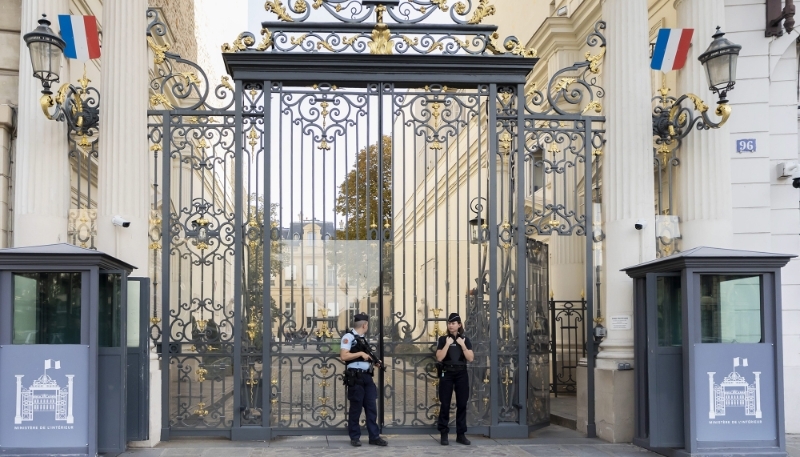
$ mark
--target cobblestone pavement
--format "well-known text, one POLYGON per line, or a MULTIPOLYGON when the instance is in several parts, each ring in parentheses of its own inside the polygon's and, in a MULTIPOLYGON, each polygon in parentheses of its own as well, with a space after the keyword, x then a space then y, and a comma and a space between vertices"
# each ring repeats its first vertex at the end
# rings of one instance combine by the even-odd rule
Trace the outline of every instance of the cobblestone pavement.
POLYGON ((384 448, 368 445, 366 436, 362 437, 362 448, 351 447, 347 435, 280 437, 268 442, 234 442, 226 440, 184 439, 161 443, 154 449, 131 449, 120 457, 262 457, 271 456, 290 457, 320 454, 326 456, 370 457, 381 456, 403 457, 459 455, 464 456, 500 457, 561 456, 620 456, 645 457, 657 455, 629 444, 610 444, 598 439, 588 439, 578 432, 557 426, 551 426, 533 433, 527 439, 497 440, 475 435, 467 435, 473 444, 466 447, 455 442, 455 435, 451 436, 450 446, 441 446, 438 441, 439 435, 383 435, 389 442, 389 446, 384 448))

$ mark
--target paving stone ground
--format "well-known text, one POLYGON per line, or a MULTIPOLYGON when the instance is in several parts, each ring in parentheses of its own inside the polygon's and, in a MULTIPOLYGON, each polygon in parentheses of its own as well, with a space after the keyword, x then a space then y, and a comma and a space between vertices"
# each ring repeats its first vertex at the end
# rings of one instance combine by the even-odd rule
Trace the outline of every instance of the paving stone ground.
MULTIPOLYGON (((280 437, 268 442, 234 442, 222 439, 206 439, 188 438, 160 443, 155 449, 130 449, 120 457, 266 457, 270 456, 293 457, 316 455, 350 457, 381 457, 454 456, 509 457, 586 457, 593 456, 646 457, 658 455, 630 444, 611 444, 598 439, 590 439, 575 431, 554 425, 532 433, 528 439, 503 440, 468 435, 473 445, 465 446, 455 443, 455 435, 451 436, 451 445, 442 447, 438 441, 439 435, 383 435, 389 442, 389 447, 368 446, 365 437, 360 448, 351 447, 346 435, 280 437)), ((787 451, 791 457, 800 457, 800 435, 787 435, 787 451)))
POLYGON ((795 435, 787 435, 787 451, 790 457, 800 457, 800 434, 795 435))

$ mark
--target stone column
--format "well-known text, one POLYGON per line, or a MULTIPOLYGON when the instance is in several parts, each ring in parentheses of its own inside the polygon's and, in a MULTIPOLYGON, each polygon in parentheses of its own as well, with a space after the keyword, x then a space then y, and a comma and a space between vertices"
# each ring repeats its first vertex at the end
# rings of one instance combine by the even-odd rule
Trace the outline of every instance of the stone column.
MULTIPOLYGON (((717 129, 699 131, 695 130, 684 139, 679 153, 681 164, 678 168, 678 214, 681 219, 681 251, 700 246, 709 246, 725 248, 733 246, 733 227, 731 221, 731 174, 728 126, 717 129)), ((693 28, 694 32, 685 67, 678 72, 678 86, 676 96, 691 93, 698 95, 709 106, 709 117, 718 120, 713 112, 717 105, 718 97, 708 90, 708 82, 702 65, 696 58, 707 49, 718 26, 725 32, 725 2, 721 0, 676 0, 675 6, 679 28, 693 28)), ((690 101, 686 106, 694 106, 690 101)))
MULTIPOLYGON (((16 151, 14 178, 13 241, 14 247, 67 242, 68 213, 70 206, 71 190, 66 123, 49 120, 45 117, 40 106, 42 86, 40 80, 34 78, 27 47, 20 36, 19 87, 16 151)), ((69 14, 69 0, 26 0, 21 3, 21 36, 37 27, 42 14, 46 14, 52 23, 51 27, 57 34, 59 29, 57 18, 58 14, 69 14)), ((68 72, 62 60, 61 82, 54 84, 53 90, 57 90, 60 84, 67 82, 68 72)))
POLYGON ((585 265, 584 261, 585 237, 552 235, 549 242, 551 255, 550 261, 551 291, 555 300, 580 300, 581 292, 585 292, 585 265))
MULTIPOLYGON (((605 102, 607 141, 603 158, 603 218, 606 237, 604 254, 605 292, 603 299, 606 316, 632 316, 632 280, 621 269, 655 258, 654 205, 654 184, 652 155, 642 152, 652 150, 651 125, 650 79, 648 55, 643 44, 648 42, 647 0, 604 0, 603 17, 607 22, 607 51, 604 82, 607 95, 605 102), (648 220, 647 227, 638 231, 633 227, 638 219, 648 220)), ((616 367, 616 360, 633 361, 633 330, 615 330, 610 328, 598 359, 607 360, 612 364, 598 363, 598 367, 616 367)))
MULTIPOLYGON (((607 319, 620 316, 633 317, 633 282, 621 269, 655 258, 654 219, 654 185, 652 155, 651 96, 651 82, 647 44, 649 36, 647 0, 604 0, 602 16, 607 23, 607 50, 603 81, 607 95, 604 101, 606 119, 606 144, 603 157, 603 220, 606 237, 604 255, 604 290, 602 301, 607 319), (642 231, 633 228, 638 219, 644 219, 649 223, 642 231)), ((633 329, 614 329, 608 324, 608 333, 598 356, 596 374, 596 420, 598 436, 610 442, 630 442, 633 436, 633 371, 617 371, 619 362, 633 363, 633 329)))
POLYGON ((9 210, 13 207, 10 200, 11 172, 10 160, 12 143, 13 139, 12 137, 15 126, 14 115, 10 105, 0 105, 0 248, 10 247, 9 238, 9 234, 13 228, 8 226, 11 219, 9 210))
POLYGON ((145 36, 147 0, 111 0, 104 3, 102 18, 103 31, 102 68, 102 100, 100 126, 98 203, 98 249, 115 256, 137 267, 131 276, 147 276, 149 255, 148 224, 151 197, 149 169, 151 155, 148 151, 147 128, 148 88, 148 56, 145 36), (111 221, 116 214, 131 222, 128 228, 113 225, 111 221))
MULTIPOLYGON (((729 131, 727 125, 719 129, 700 131, 695 130, 686 137, 679 152, 681 163, 678 169, 678 190, 677 194, 678 214, 681 219, 682 251, 701 246, 709 246, 727 248, 732 247, 733 238, 729 131)), ((713 112, 717 105, 718 97, 709 90, 706 76, 702 64, 697 60, 699 55, 705 51, 711 42, 717 25, 725 32, 725 0, 676 0, 677 28, 694 28, 693 38, 685 67, 678 72, 678 85, 675 97, 688 93, 697 94, 709 107, 709 116, 718 121, 713 112)), ((694 107, 690 101, 684 105, 694 107)))
MULTIPOLYGON (((137 267, 131 276, 148 277, 149 255, 148 225, 151 197, 149 169, 152 155, 148 150, 147 129, 148 87, 148 53, 145 36, 147 0, 105 0, 102 13, 103 39, 101 80, 102 96, 99 154, 98 215, 98 249, 115 256, 137 267), (111 221, 116 214, 131 222, 128 228, 113 225, 111 221)), ((160 401, 161 381, 160 367, 156 356, 151 353, 150 368, 150 440, 128 443, 133 447, 153 447, 160 441, 161 405, 160 401)))

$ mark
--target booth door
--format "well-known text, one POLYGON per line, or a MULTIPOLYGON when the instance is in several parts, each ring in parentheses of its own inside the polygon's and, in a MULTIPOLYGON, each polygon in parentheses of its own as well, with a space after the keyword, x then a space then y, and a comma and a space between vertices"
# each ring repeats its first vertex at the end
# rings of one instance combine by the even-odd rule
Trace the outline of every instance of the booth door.
POLYGON ((126 437, 127 441, 141 441, 149 439, 149 377, 150 379, 148 346, 149 340, 149 308, 150 286, 149 278, 128 278, 127 309, 127 370, 126 374, 127 388, 127 428, 126 437))
POLYGON ((124 272, 101 271, 99 276, 98 339, 98 452, 114 455, 125 451, 126 445, 125 432, 126 414, 125 409, 126 401, 126 303, 127 299, 126 276, 124 272))
POLYGON ((684 447, 683 374, 682 296, 681 277, 679 273, 647 275, 647 343, 648 396, 650 447, 679 448, 684 447))

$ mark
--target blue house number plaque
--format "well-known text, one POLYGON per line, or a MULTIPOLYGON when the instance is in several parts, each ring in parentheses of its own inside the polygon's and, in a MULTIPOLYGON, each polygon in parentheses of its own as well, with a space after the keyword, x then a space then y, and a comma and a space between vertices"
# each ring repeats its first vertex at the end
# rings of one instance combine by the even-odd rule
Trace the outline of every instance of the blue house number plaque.
POLYGON ((751 153, 756 152, 756 139, 740 139, 736 141, 737 153, 751 153))

